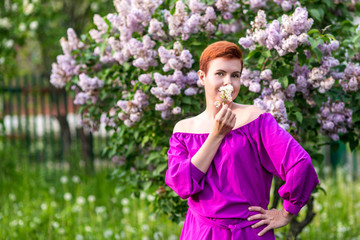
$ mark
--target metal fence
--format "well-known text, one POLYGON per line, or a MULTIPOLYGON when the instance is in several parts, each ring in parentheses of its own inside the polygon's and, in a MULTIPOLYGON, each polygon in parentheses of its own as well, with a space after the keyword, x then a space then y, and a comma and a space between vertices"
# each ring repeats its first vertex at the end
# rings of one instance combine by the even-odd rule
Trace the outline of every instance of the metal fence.
POLYGON ((103 150, 109 140, 109 134, 105 131, 104 126, 101 126, 99 132, 93 134, 83 129, 79 123, 78 106, 73 104, 73 99, 62 89, 57 89, 52 86, 47 78, 36 76, 27 76, 10 79, 6 78, 0 79, 0 119, 3 119, 5 128, 3 135, 3 141, 0 141, 0 151, 6 156, 15 157, 22 160, 27 160, 32 162, 55 163, 74 161, 81 159, 89 167, 93 168, 94 159, 101 159, 103 150))

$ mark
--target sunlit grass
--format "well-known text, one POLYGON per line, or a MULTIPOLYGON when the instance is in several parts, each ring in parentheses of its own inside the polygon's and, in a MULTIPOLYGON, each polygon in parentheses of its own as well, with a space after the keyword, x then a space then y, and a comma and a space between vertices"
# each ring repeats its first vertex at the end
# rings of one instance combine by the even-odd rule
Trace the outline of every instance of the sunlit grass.
MULTIPOLYGON (((87 175, 82 172, 70 173, 72 169, 50 170, 45 171, 26 164, 21 164, 15 169, 3 171, 0 177, 0 239, 139 239, 144 240, 149 239, 179 239, 182 226, 171 222, 163 215, 155 217, 153 206, 154 197, 151 192, 147 193, 142 193, 140 199, 135 199, 131 193, 116 192, 116 183, 107 179, 107 175, 111 172, 111 168, 99 168, 94 175, 87 175)), ((315 194, 316 200, 315 208, 317 214, 312 223, 301 233, 300 239, 360 239, 360 219, 360 180, 353 181, 342 171, 337 171, 321 181, 323 187, 327 190, 327 195, 321 192, 315 194)), ((277 235, 281 236, 284 230, 276 230, 277 235)), ((305 211, 300 211, 300 218, 304 216, 305 211)))

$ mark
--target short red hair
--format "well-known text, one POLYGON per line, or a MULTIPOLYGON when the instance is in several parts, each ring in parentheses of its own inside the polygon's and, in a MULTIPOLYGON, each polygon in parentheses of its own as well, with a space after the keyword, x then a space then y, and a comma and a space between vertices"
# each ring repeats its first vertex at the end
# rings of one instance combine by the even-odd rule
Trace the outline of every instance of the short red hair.
MULTIPOLYGON (((207 47, 205 49, 202 53, 200 59, 200 70, 204 71, 206 75, 207 74, 209 62, 216 58, 218 58, 222 57, 231 59, 234 58, 238 58, 241 62, 241 66, 243 69, 243 65, 242 52, 239 46, 231 42, 225 41, 219 41, 212 44, 211 44, 207 47)), ((242 73, 242 68, 241 71, 242 73)))

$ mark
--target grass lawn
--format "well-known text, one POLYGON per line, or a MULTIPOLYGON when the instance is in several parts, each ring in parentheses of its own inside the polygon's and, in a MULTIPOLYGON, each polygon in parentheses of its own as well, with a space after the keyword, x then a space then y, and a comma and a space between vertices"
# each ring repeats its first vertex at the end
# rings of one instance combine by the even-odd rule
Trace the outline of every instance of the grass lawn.
MULTIPOLYGON (((111 172, 111 168, 99 168, 94 175, 89 176, 80 171, 76 172, 64 169, 59 170, 39 169, 28 164, 18 164, 17 167, 2 166, 0 177, 0 239, 73 239, 77 240, 86 239, 160 239, 173 240, 178 239, 183 225, 173 223, 164 216, 155 217, 153 207, 154 196, 149 193, 142 193, 140 199, 134 198, 130 193, 126 194, 117 192, 115 182, 107 179, 107 175, 111 172)), ((318 193, 316 197, 316 203, 315 207, 317 214, 314 220, 301 234, 301 239, 360 239, 360 181, 352 181, 341 171, 336 171, 321 181, 328 194, 318 193)), ((277 239, 282 239, 285 228, 276 230, 277 239)), ((305 211, 301 211, 300 216, 302 218, 305 211)))

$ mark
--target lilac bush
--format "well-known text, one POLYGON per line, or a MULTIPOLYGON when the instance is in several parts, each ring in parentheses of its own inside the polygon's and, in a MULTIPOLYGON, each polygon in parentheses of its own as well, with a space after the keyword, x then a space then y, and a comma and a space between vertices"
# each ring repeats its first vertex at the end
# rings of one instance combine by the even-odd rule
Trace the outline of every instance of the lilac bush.
POLYGON ((93 16, 95 28, 78 38, 73 30, 69 29, 67 39, 60 40, 63 51, 53 66, 50 82, 58 88, 66 87, 74 96, 74 103, 81 105, 82 123, 95 131, 100 122, 107 125, 107 130, 114 130, 113 141, 103 152, 113 159, 122 159, 119 171, 113 174, 121 184, 131 186, 134 192, 152 187, 160 187, 161 191, 156 191, 159 208, 166 205, 165 210, 176 221, 184 214, 185 205, 168 189, 163 187, 164 171, 167 166, 166 151, 173 126, 179 119, 199 113, 204 107, 204 90, 197 76, 200 54, 205 47, 215 41, 226 40, 238 43, 244 49, 244 68, 242 72, 240 93, 235 102, 255 105, 272 114, 283 128, 291 133, 303 145, 313 158, 316 166, 321 160, 318 151, 321 145, 329 143, 339 140, 350 143, 352 150, 359 144, 359 97, 358 86, 360 82, 359 57, 359 27, 353 24, 349 14, 355 6, 350 1, 336 2, 316 0, 312 6, 305 1, 261 1, 253 0, 245 1, 223 0, 210 1, 190 0, 186 1, 160 0, 156 1, 114 0, 115 12, 102 17, 98 15, 93 16), (325 15, 322 8, 326 8, 329 14, 325 15), (136 173, 128 169, 137 169, 136 173))

